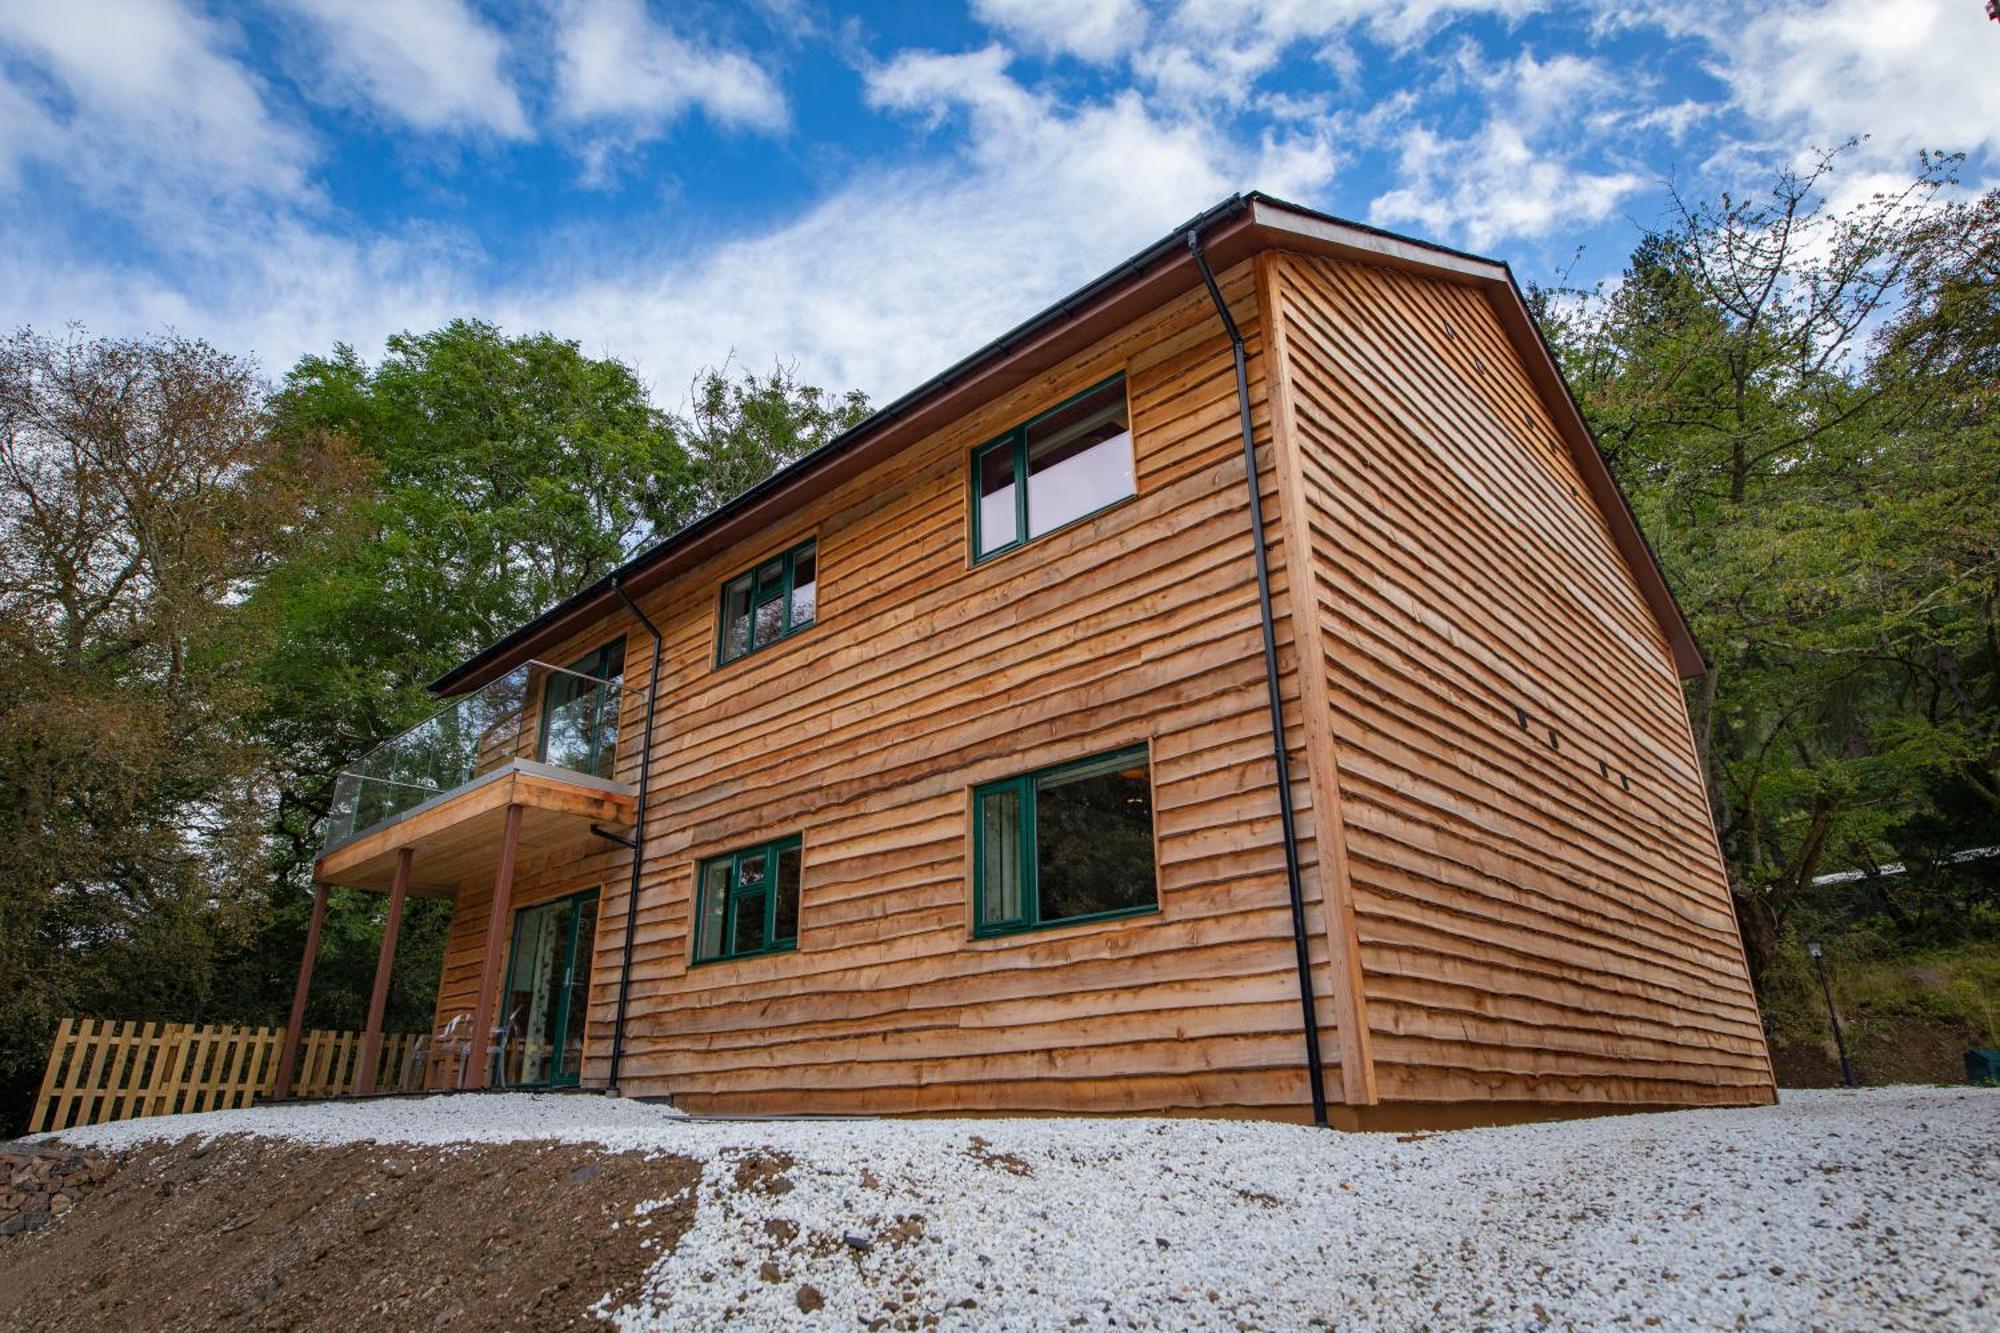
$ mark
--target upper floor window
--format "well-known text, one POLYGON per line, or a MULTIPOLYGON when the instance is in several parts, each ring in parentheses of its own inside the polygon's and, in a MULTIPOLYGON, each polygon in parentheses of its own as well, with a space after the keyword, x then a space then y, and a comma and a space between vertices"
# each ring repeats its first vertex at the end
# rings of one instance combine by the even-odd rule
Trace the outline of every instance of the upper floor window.
POLYGON ((543 692, 537 759, 561 767, 610 779, 617 745, 620 692, 625 646, 622 636, 577 660, 563 670, 549 670, 543 692))
POLYGON ((980 936, 1158 910, 1148 750, 1142 746, 980 786, 974 790, 974 932, 980 936))
POLYGON ((793 949, 797 941, 802 853, 802 838, 793 835, 700 862, 697 875, 695 963, 793 949))
POLYGON ((972 453, 974 560, 1004 552, 1136 494, 1135 471, 1124 376, 1120 374, 1027 421, 972 453))
POLYGON ((732 661, 813 624, 816 612, 816 541, 810 540, 786 553, 770 558, 753 569, 727 582, 722 589, 718 658, 720 664, 732 661))

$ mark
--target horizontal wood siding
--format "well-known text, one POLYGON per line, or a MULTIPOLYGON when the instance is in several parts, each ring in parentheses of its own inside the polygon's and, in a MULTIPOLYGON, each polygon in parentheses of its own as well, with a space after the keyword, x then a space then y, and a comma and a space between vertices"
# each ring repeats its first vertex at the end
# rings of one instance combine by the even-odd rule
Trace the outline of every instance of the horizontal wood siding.
POLYGON ((1489 304, 1478 289, 1372 267, 1285 254, 1274 261, 1274 283, 1314 570, 1306 602, 1322 652, 1377 1094, 1386 1102, 1739 1103, 1771 1100, 1771 1075, 1669 649, 1489 304))
MULTIPOLYGON (((666 637, 647 852, 639 900, 622 1089, 713 1112, 1002 1110, 1304 1113, 1308 1103, 1231 357, 1206 294, 1190 294, 641 600, 666 637), (1142 741, 1152 747, 1160 913, 979 941, 970 932, 969 791, 976 784, 1142 741), (1018 420, 1122 369, 1129 378, 1139 497, 974 568, 967 557, 968 451, 1018 420), (795 952, 690 966, 694 865, 717 853, 792 832, 804 836, 799 946, 795 952), (717 595, 725 578, 814 534, 819 540, 819 603, 815 626, 725 667, 715 666, 717 595)), ((603 1083, 624 919, 624 851, 580 863, 522 864, 515 897, 528 902, 605 878, 584 1083, 603 1083)), ((472 1008, 490 884, 464 886, 451 929, 439 1015, 472 1008)), ((650 640, 625 617, 566 646, 559 661, 621 631, 629 636, 618 778, 633 782, 650 640)), ((1258 325, 1250 265, 1225 273, 1225 290, 1256 354, 1258 325)), ((1330 997, 1322 992, 1323 1048, 1337 1062, 1330 997)), ((1252 385, 1261 434, 1267 427, 1261 368, 1252 385)))

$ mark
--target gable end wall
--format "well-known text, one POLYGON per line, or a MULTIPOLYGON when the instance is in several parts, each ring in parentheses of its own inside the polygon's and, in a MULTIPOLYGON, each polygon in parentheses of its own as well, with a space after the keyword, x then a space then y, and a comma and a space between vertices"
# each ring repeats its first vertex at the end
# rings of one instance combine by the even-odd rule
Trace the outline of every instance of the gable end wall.
POLYGON ((1770 1102, 1776 1094, 1668 645, 1482 289, 1377 267, 1285 253, 1264 257, 1264 296, 1280 358, 1278 436, 1298 474, 1293 485, 1313 574, 1292 612, 1315 623, 1329 757, 1314 771, 1315 791, 1332 775, 1325 815, 1343 829, 1337 895, 1350 903, 1374 1096, 1385 1102, 1681 1105, 1770 1102))

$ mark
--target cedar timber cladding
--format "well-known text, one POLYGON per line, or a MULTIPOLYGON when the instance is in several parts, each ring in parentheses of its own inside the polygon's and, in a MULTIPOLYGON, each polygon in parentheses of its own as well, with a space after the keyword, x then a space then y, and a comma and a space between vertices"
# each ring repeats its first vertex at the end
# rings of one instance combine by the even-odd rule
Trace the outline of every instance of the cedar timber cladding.
MULTIPOLYGON (((774 552, 817 532, 822 584, 815 628, 720 669, 713 668, 716 588, 752 550, 709 561, 649 610, 666 633, 671 721, 654 754, 656 859, 644 879, 624 1085, 668 1091, 691 1111, 1150 1110, 1172 1108, 1288 1114, 1307 1103, 1292 946, 1262 693, 1258 617, 1228 344, 1203 293, 1192 292, 793 515, 758 540, 774 552), (1152 916, 990 939, 970 938, 968 791, 977 784, 1142 741, 1151 746, 1160 913, 1152 916), (1121 370, 1127 375, 1139 495, 1093 519, 974 566, 968 564, 966 477, 968 451, 1024 416, 1121 370), (804 835, 804 883, 797 951, 710 965, 689 965, 693 865, 703 857, 794 830, 804 835)), ((1250 264, 1223 275, 1237 318, 1257 328, 1250 264)))
POLYGON ((1290 436, 1314 578, 1294 607, 1316 620, 1336 794, 1345 845, 1376 1090, 1383 1102, 1703 1104, 1771 1101, 1771 1073, 1668 644, 1485 294, 1473 287, 1364 264, 1269 252, 1259 260, 1265 304, 1276 313, 1282 440, 1290 436))
MULTIPOLYGON (((1310 1105, 1230 343, 1193 272, 1114 328, 1093 330, 936 428, 785 502, 759 498, 760 525, 697 546, 634 595, 665 637, 619 1091, 671 1097, 690 1112, 1140 1111, 1306 1117, 1310 1105), (1159 912, 990 938, 973 938, 970 792, 980 784, 1142 743, 1150 749, 1159 912), (973 564, 967 486, 970 451, 1040 410, 1122 372, 1128 395, 1138 494, 1071 526, 973 564), (804 841, 797 949, 692 964, 696 864, 705 858, 794 833, 804 841), (717 598, 725 580, 810 538, 818 542, 818 613, 811 627, 718 667, 717 598)), ((1458 256, 1426 272, 1422 247, 1303 215, 1290 242, 1256 230, 1283 208, 1253 195, 1253 226, 1216 275, 1246 343, 1321 1053, 1337 1123, 1366 1123, 1368 1107, 1496 1118, 1540 1109, 1769 1102, 1773 1085, 1676 675, 1696 654, 1596 458, 1548 369, 1499 266, 1458 256)), ((521 851, 515 907, 602 885, 581 1082, 605 1087, 627 913, 628 852, 608 842, 584 858, 521 851)), ((623 609, 552 621, 535 654, 558 663, 627 636, 618 781, 637 786, 651 641, 623 609)), ((439 1019, 475 1007, 491 883, 459 887, 440 990, 439 1019)))

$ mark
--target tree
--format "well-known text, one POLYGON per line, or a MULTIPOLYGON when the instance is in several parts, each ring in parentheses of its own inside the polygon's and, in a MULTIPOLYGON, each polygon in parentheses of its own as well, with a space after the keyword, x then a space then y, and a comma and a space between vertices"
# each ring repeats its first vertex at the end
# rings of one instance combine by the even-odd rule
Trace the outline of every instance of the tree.
POLYGON ((691 460, 690 482, 683 498, 689 508, 662 529, 667 532, 717 507, 783 467, 805 456, 864 419, 868 413, 867 397, 857 390, 838 395, 801 382, 794 366, 779 363, 767 377, 750 372, 731 380, 726 368, 703 371, 692 383, 688 413, 676 421, 678 435, 691 460))
POLYGON ((278 646, 261 667, 268 698, 257 725, 278 759, 280 875, 297 883, 312 859, 333 776, 378 738, 409 724, 434 707, 421 685, 610 569, 646 542, 676 530, 864 416, 863 396, 826 394, 781 365, 768 376, 703 373, 685 419, 660 413, 631 369, 547 334, 511 337, 489 324, 461 319, 431 333, 395 335, 381 364, 370 368, 349 347, 299 361, 273 402, 278 431, 285 438, 339 437, 371 465, 372 496, 358 525, 336 533, 311 557, 274 572, 259 594, 283 624, 278 646))
POLYGON ((0 1087, 15 1091, 38 1074, 52 1025, 64 1011, 193 1018, 214 1000, 215 950, 250 928, 263 871, 261 838, 268 792, 255 733, 245 724, 257 709, 252 666, 270 642, 270 625, 246 600, 264 573, 339 520, 359 472, 338 442, 314 434, 281 441, 264 430, 263 390, 251 365, 191 339, 51 339, 23 329, 0 343, 0 1087))
POLYGON ((1993 202, 1944 203, 1956 158, 1926 158, 1907 187, 1836 211, 1825 196, 1840 156, 1829 153, 1806 172, 1781 172, 1767 195, 1708 203, 1678 202, 1668 225, 1641 243, 1616 290, 1537 294, 1580 400, 1654 544, 1711 663, 1690 697, 1690 711, 1753 965, 1761 971, 1822 870, 1900 860, 1896 841, 1939 807, 1941 784, 1982 784, 1993 755, 1993 653, 1982 637, 2000 484, 1991 428, 1993 202))
MULTIPOLYGON (((372 368, 347 347, 300 361, 273 395, 250 364, 190 339, 52 340, 23 330, 0 344, 0 1105, 21 1107, 62 1013, 272 1023, 283 1015, 307 922, 305 885, 334 776, 375 741, 436 707, 423 682, 629 556, 835 435, 866 411, 860 395, 828 395, 781 366, 769 376, 704 374, 687 418, 660 413, 630 369, 547 335, 513 337, 473 320, 398 337, 372 368)), ((374 969, 382 896, 332 894, 309 1021, 358 1025, 374 969)), ((410 903, 388 1013, 391 1026, 422 1026, 429 1016, 449 906, 410 903)))

